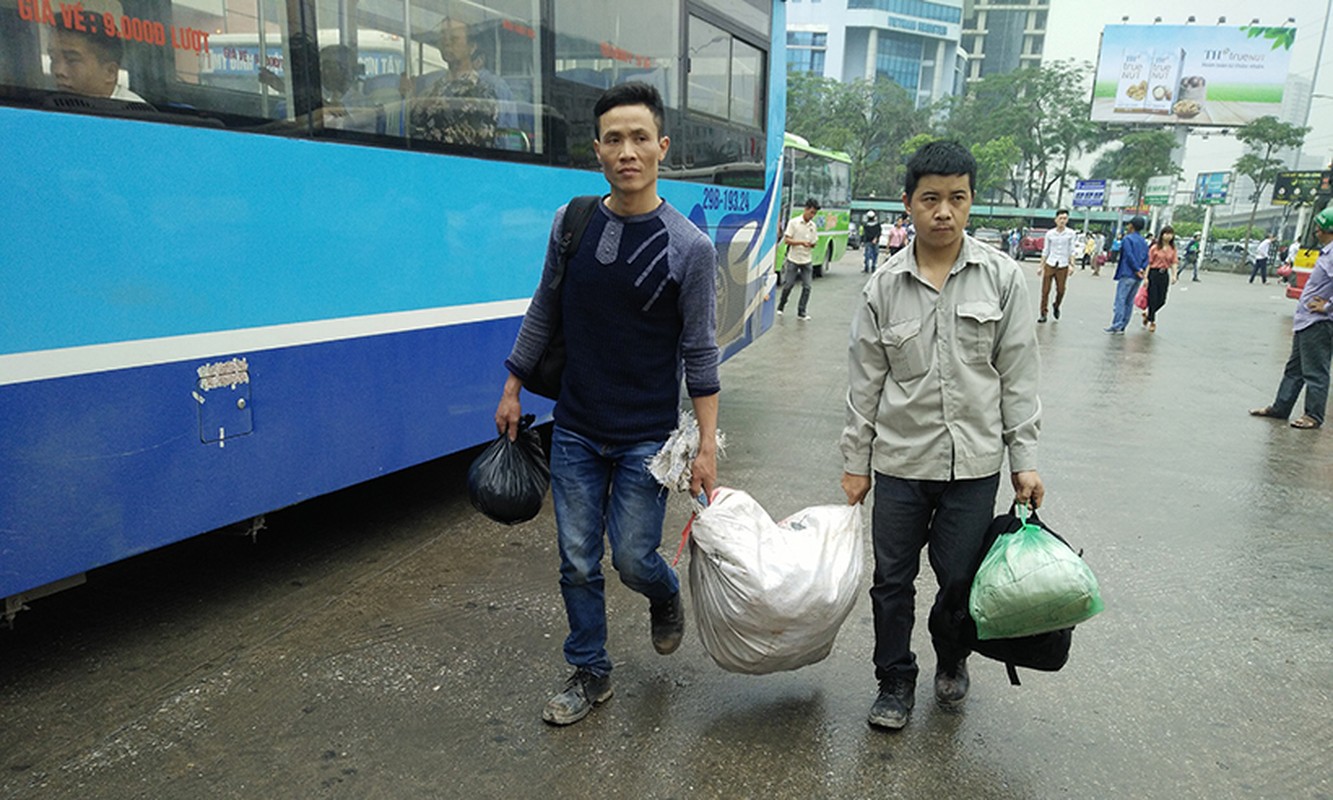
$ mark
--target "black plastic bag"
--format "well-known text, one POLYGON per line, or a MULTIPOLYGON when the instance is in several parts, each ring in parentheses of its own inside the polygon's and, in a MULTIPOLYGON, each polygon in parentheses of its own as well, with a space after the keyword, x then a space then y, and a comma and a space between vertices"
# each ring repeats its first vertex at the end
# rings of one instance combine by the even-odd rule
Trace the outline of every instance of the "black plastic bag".
POLYGON ((517 439, 511 442, 506 434, 502 434, 477 457, 468 470, 468 491, 471 502, 476 509, 492 520, 511 525, 531 520, 538 515, 550 482, 549 466, 538 435, 530 426, 535 419, 534 415, 525 415, 521 421, 517 439))

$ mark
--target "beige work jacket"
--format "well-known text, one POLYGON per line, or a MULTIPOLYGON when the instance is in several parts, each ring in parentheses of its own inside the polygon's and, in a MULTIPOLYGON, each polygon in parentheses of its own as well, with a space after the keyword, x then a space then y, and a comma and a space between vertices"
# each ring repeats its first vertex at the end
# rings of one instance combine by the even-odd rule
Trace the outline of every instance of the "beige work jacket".
POLYGON ((1039 357, 1029 291, 1018 264, 999 251, 966 235, 959 256, 940 292, 919 275, 913 247, 902 249, 868 280, 854 314, 851 331, 847 423, 840 441, 846 473, 868 475, 871 470, 903 479, 939 480, 979 478, 999 473, 1007 449, 1010 472, 1034 470, 1042 409, 1038 395, 1039 357))

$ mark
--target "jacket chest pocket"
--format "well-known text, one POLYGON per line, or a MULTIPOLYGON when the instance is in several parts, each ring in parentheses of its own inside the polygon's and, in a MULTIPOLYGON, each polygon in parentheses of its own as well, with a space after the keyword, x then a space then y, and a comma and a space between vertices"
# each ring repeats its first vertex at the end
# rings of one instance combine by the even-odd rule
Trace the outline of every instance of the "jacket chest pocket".
POLYGON ((880 338, 886 352, 891 376, 899 383, 904 383, 918 378, 925 374, 929 363, 921 334, 923 320, 918 318, 891 323, 880 331, 880 338))
POLYGON ((956 306, 956 330, 959 355, 965 363, 985 363, 991 359, 999 322, 1003 315, 997 302, 987 300, 961 303, 956 306))

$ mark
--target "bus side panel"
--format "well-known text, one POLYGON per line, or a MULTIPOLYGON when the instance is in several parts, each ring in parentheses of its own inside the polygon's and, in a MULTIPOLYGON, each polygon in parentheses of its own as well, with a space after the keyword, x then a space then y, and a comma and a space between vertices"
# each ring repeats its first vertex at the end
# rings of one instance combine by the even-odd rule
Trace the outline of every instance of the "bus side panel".
MULTIPOLYGON (((0 596, 6 596, 474 445, 495 436, 493 414, 505 375, 502 360, 513 342, 519 320, 512 318, 266 351, 227 353, 249 365, 242 384, 201 388, 196 369, 214 359, 173 363, 0 387, 0 596), (206 421, 237 426, 220 437, 206 421)), ((549 415, 550 402, 527 395, 524 410, 549 415)))

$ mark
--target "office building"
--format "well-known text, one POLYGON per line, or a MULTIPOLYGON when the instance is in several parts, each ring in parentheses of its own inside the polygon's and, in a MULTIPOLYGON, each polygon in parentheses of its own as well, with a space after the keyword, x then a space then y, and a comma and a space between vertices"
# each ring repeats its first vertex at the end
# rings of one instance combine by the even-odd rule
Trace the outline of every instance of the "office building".
POLYGON ((1020 68, 1041 66, 1050 0, 965 0, 961 46, 968 56, 968 81, 975 81, 992 74, 1004 74, 1020 68))
POLYGON ((907 90, 920 108, 940 98, 958 93, 964 82, 967 61, 959 46, 963 17, 963 0, 789 0, 787 9, 788 71, 807 72, 843 81, 885 76, 907 90))

